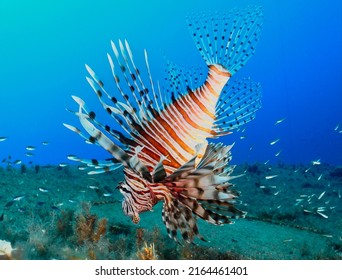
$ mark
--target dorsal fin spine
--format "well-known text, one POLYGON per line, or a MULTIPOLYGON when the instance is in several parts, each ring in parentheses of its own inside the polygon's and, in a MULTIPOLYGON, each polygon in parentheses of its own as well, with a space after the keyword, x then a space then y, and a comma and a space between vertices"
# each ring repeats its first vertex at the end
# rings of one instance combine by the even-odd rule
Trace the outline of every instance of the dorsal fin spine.
MULTIPOLYGON (((126 122, 130 127, 131 129, 135 129, 136 128, 132 126, 132 123, 130 119, 126 117, 123 110, 118 106, 119 102, 117 102, 114 107, 107 104, 102 100, 102 96, 101 96, 97 94, 98 97, 100 102, 105 110, 108 111, 109 108, 111 113, 111 115, 123 128, 126 132, 127 133, 129 134, 129 130, 114 116, 116 115, 120 115, 126 122)), ((86 78, 88 82, 96 93, 97 93, 97 90, 95 82, 91 79, 91 78, 87 77, 86 78)), ((139 122, 140 121, 136 118, 134 118, 138 120, 138 124, 139 122)), ((134 115, 130 115, 133 117, 134 117, 134 115)), ((128 109, 130 108, 125 107, 128 109)))
MULTIPOLYGON (((127 51, 132 65, 134 69, 135 73, 137 79, 136 80, 135 78, 135 83, 137 83, 137 80, 139 81, 142 87, 142 90, 145 90, 146 88, 146 87, 143 82, 141 78, 140 74, 137 67, 136 67, 134 62, 132 53, 129 45, 126 39, 125 41, 125 46, 127 51)), ((154 90, 154 88, 153 83, 151 84, 152 90, 152 91, 154 98, 156 106, 157 106, 158 112, 160 112, 160 109, 158 103, 158 99, 154 90)), ((149 101, 151 101, 151 100, 148 94, 146 94, 148 98, 149 101)), ((133 74, 132 72, 131 74, 133 74)))
MULTIPOLYGON (((131 91, 132 95, 134 98, 137 104, 139 104, 139 99, 136 94, 136 89, 132 90, 132 85, 126 73, 126 68, 131 73, 129 65, 128 65, 126 57, 124 48, 122 43, 120 39, 119 42, 119 46, 121 54, 122 57, 125 63, 125 65, 122 64, 118 55, 117 60, 119 64, 121 72, 124 77, 127 84, 131 91)), ((128 102, 128 101, 125 97, 126 102, 128 102)))
POLYGON ((157 97, 156 99, 156 94, 154 86, 154 81, 153 83, 152 75, 150 69, 149 63, 148 61, 148 57, 146 49, 144 51, 145 61, 148 73, 150 83, 152 92, 154 97, 157 103, 158 99, 157 97))
MULTIPOLYGON (((129 100, 126 100, 124 91, 122 89, 119 83, 118 77, 116 74, 114 64, 112 61, 112 60, 109 55, 111 67, 112 67, 112 71, 115 83, 121 95, 127 103, 132 109, 134 108, 131 104, 129 100)), ((114 42, 112 40, 111 42, 111 46, 117 61, 122 72, 127 82, 127 77, 124 72, 122 66, 122 64, 119 57, 119 53, 114 42)), ((139 108, 139 110, 142 110, 139 100, 135 94, 133 92, 133 98, 134 98, 136 103, 139 108)))

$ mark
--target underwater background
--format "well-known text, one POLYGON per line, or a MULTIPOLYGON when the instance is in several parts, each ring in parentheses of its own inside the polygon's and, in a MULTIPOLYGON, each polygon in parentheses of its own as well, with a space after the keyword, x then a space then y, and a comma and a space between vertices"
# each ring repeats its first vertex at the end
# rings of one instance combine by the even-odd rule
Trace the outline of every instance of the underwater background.
POLYGON ((8 240, 16 250, 15 258, 23 259, 148 258, 140 251, 144 244, 154 244, 157 258, 312 259, 342 259, 342 2, 338 0, 324 1, 270 1, 237 0, 223 1, 214 0, 208 1, 86 1, 36 1, 0 0, 0 157, 2 161, 0 165, 0 240, 8 240), (248 212, 247 218, 222 227, 200 223, 201 233, 210 240, 210 236, 217 236, 216 240, 194 247, 180 246, 168 238, 161 217, 161 206, 156 207, 153 213, 143 213, 140 225, 133 225, 121 210, 121 197, 115 189, 123 173, 89 176, 67 160, 67 155, 74 154, 83 158, 103 159, 109 157, 101 148, 85 144, 83 140, 65 128, 62 123, 75 124, 75 117, 64 109, 75 107, 71 95, 81 96, 105 124, 110 121, 86 80, 85 63, 91 66, 106 84, 110 84, 112 75, 106 56, 110 49, 110 40, 128 39, 137 65, 144 66, 144 48, 148 52, 149 62, 154 80, 164 81, 166 58, 183 66, 204 65, 187 28, 186 15, 242 8, 249 5, 263 6, 264 20, 261 38, 254 56, 234 77, 250 77, 262 85, 262 107, 246 128, 219 139, 226 144, 234 143, 232 164, 237 164, 235 174, 246 174, 234 182, 241 195, 242 209, 248 212))

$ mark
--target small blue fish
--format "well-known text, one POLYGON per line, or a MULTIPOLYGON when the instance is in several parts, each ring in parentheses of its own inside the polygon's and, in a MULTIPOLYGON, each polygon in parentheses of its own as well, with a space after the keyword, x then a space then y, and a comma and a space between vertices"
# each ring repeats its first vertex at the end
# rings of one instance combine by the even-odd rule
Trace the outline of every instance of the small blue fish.
POLYGON ((280 151, 278 151, 275 155, 276 157, 280 155, 282 151, 281 149, 280 151))
POLYGON ((13 201, 19 201, 23 199, 24 197, 25 199, 25 195, 20 195, 22 196, 17 196, 13 198, 13 201))
POLYGON ((60 209, 56 206, 52 205, 51 208, 53 210, 60 211, 60 209))
POLYGON ((271 142, 270 141, 270 145, 274 145, 275 144, 279 141, 281 140, 279 138, 275 140, 271 142))
POLYGON ((274 125, 277 125, 283 122, 286 118, 282 118, 282 119, 276 121, 274 125))
POLYGON ((9 202, 5 204, 4 208, 8 208, 12 206, 14 204, 14 200, 13 200, 9 201, 9 202))
POLYGON ((314 165, 320 165, 321 164, 320 159, 316 160, 311 161, 311 164, 314 165))

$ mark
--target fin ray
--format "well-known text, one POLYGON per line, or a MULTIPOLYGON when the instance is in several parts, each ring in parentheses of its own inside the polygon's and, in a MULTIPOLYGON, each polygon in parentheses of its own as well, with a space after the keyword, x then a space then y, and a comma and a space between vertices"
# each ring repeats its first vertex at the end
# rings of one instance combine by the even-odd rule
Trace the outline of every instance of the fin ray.
POLYGON ((188 18, 188 26, 195 43, 201 55, 208 65, 219 64, 223 66, 232 75, 236 73, 250 58, 254 54, 256 45, 260 38, 260 31, 262 24, 262 11, 261 7, 251 7, 244 10, 234 10, 228 13, 222 15, 218 14, 207 16, 197 17, 193 16, 188 18))
POLYGON ((248 78, 236 80, 229 83, 225 86, 216 106, 216 118, 213 124, 213 130, 214 132, 212 137, 218 137, 230 133, 230 131, 243 125, 254 119, 256 111, 261 107, 261 85, 248 78))

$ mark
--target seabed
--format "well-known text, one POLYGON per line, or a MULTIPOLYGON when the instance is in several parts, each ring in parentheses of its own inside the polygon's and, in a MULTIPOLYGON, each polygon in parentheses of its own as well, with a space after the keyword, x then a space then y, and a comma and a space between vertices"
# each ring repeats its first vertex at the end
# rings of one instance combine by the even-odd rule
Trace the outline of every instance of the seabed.
POLYGON ((179 236, 180 244, 169 238, 161 218, 162 204, 155 205, 152 212, 141 213, 141 222, 136 225, 121 211, 121 195, 115 188, 122 179, 121 169, 115 173, 89 176, 85 171, 80 171, 77 166, 22 166, 18 168, 11 166, 0 167, 0 236, 1 244, 10 244, 13 251, 0 254, 0 259, 176 259, 267 259, 271 260, 314 259, 342 259, 342 168, 321 164, 316 166, 308 165, 268 165, 258 163, 238 165, 233 175, 244 174, 244 176, 234 179, 234 188, 240 192, 239 208, 249 213, 245 219, 235 220, 234 224, 216 226, 198 220, 200 232, 207 242, 195 238, 195 244, 185 244, 179 236))

